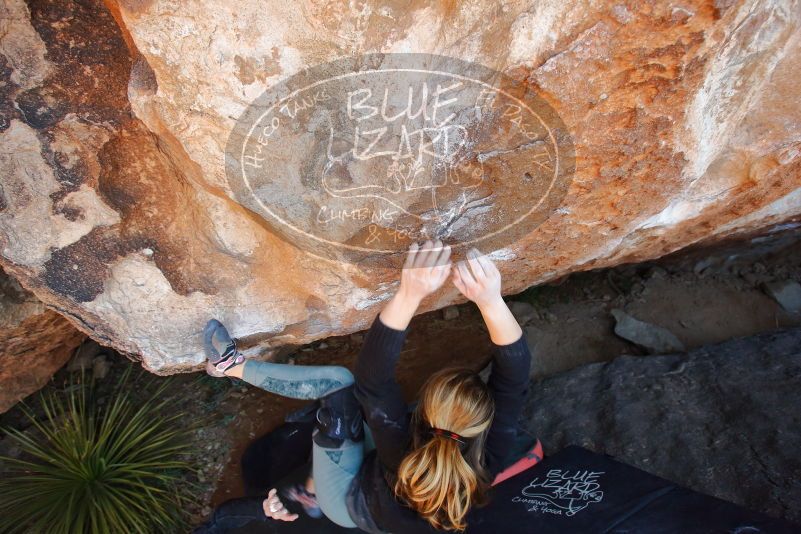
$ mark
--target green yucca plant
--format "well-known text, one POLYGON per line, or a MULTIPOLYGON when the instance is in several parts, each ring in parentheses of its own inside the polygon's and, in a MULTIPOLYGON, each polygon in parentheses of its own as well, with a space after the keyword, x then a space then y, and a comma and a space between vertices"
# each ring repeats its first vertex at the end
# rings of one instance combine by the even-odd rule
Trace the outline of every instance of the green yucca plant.
POLYGON ((12 532, 96 534, 161 533, 180 531, 187 491, 182 480, 189 466, 182 459, 189 446, 189 431, 178 420, 181 414, 163 415, 170 400, 162 398, 168 385, 167 380, 142 402, 135 402, 130 395, 130 372, 126 371, 117 386, 115 394, 102 409, 95 406, 93 388, 82 383, 70 386, 65 392, 40 395, 44 416, 38 419, 30 409, 24 408, 25 415, 32 423, 36 436, 13 429, 5 431, 23 452, 20 458, 1 457, 3 465, 0 475, 0 516, 4 528, 12 532))

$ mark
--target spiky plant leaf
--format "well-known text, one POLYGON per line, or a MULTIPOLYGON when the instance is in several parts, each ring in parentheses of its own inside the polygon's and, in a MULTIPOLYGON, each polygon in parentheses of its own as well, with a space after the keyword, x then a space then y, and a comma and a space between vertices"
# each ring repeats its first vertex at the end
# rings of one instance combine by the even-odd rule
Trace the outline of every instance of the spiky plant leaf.
POLYGON ((3 519, 3 528, 10 532, 44 532, 56 534, 161 533, 181 531, 187 492, 184 477, 189 467, 182 457, 188 452, 190 429, 179 423, 180 415, 164 415, 169 401, 163 398, 168 385, 167 380, 142 402, 135 402, 128 392, 132 386, 128 370, 116 386, 117 393, 104 409, 97 409, 92 399, 93 389, 82 381, 60 393, 41 395, 41 419, 25 407, 24 414, 32 425, 32 433, 7 428, 6 433, 23 451, 19 458, 0 457, 4 465, 0 485, 0 515, 3 519))

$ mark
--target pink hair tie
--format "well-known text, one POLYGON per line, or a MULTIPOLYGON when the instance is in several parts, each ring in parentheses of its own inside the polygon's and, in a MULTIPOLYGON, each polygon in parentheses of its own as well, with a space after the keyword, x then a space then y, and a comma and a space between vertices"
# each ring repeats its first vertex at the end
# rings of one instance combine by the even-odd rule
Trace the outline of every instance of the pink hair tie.
POLYGON ((455 441, 461 444, 465 444, 464 438, 458 434, 450 431, 437 428, 432 428, 431 431, 432 435, 438 436, 442 436, 455 441))

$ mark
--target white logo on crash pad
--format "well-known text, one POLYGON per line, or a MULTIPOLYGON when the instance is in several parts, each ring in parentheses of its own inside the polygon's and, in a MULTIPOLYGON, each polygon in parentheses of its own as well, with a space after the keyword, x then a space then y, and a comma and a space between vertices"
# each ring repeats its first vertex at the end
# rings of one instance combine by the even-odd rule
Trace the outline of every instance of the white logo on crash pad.
POLYGON ((548 472, 545 478, 538 477, 533 480, 521 491, 522 496, 513 497, 513 502, 526 503, 528 511, 572 516, 594 503, 602 502, 604 496, 600 483, 600 477, 605 472, 585 471, 576 471, 553 469, 548 472))

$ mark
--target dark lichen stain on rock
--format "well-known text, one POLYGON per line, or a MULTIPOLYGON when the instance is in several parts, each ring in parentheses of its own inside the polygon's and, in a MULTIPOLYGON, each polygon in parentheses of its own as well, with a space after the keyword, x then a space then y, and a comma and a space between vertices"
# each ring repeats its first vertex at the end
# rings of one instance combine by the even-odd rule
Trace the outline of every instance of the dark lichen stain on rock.
MULTIPOLYGON (((61 200, 69 193, 77 190, 82 184, 86 182, 90 175, 87 164, 81 160, 70 161, 70 155, 59 152, 52 149, 54 139, 51 131, 41 131, 37 136, 40 141, 42 156, 54 172, 54 175, 60 185, 60 189, 50 195, 51 200, 56 204, 61 200)), ((54 211, 61 212, 58 209, 54 211)))
POLYGON ((41 130, 52 127, 60 121, 67 112, 68 107, 65 94, 59 90, 46 87, 35 87, 18 95, 16 101, 25 122, 34 129, 41 130))
MULTIPOLYGON (((128 82, 133 62, 118 26, 102 2, 59 2, 29 1, 31 23, 46 45, 46 58, 55 69, 40 85, 17 95, 16 102, 26 123, 37 130, 43 158, 53 170, 61 188, 50 195, 54 212, 74 221, 84 216, 81 210, 63 203, 64 197, 90 180, 89 164, 83 159, 54 150, 61 121, 72 113, 85 124, 101 124, 113 135, 97 155, 101 168, 97 188, 106 203, 121 215, 121 222, 114 226, 96 228, 76 242, 53 252, 44 266, 43 280, 49 288, 78 302, 92 301, 102 292, 112 266, 122 258, 145 248, 154 251, 153 260, 177 294, 199 291, 214 293, 217 289, 216 260, 198 251, 204 246, 197 238, 197 218, 204 219, 208 215, 191 212, 193 190, 161 150, 155 137, 133 115, 127 98, 128 82)), ((152 70, 140 58, 135 73, 140 84, 154 91, 157 86, 152 70)), ((4 79, 10 77, 10 67, 4 57, 0 67, 4 79)), ((227 265, 235 273, 236 265, 227 265)), ((7 114, 15 112, 12 104, 7 114)))
POLYGON ((124 239, 137 242, 143 239, 154 244, 159 252, 153 256, 153 260, 175 291, 183 295, 196 291, 212 294, 217 292, 220 272, 236 273, 243 268, 231 259, 209 254, 207 238, 200 229, 211 227, 207 213, 197 209, 196 193, 183 175, 173 166, 159 146, 156 136, 145 129, 139 121, 130 121, 120 135, 106 143, 99 156, 102 168, 97 189, 104 201, 122 216, 121 234, 124 239))
POLYGON ((134 63, 130 75, 129 88, 142 94, 155 94, 159 88, 155 74, 150 66, 144 58, 140 57, 134 63))
POLYGON ((131 119, 115 137, 106 143, 98 156, 101 167, 97 191, 105 203, 120 214, 122 222, 110 227, 97 227, 75 243, 53 252, 45 267, 44 282, 53 290, 68 296, 77 302, 90 302, 104 291, 104 285, 114 264, 127 255, 147 249, 153 251, 152 260, 177 294, 185 295, 197 291, 211 294, 217 291, 217 269, 222 266, 236 271, 236 265, 199 252, 204 245, 197 237, 196 219, 205 216, 191 211, 196 201, 187 197, 193 194, 191 188, 167 161, 165 156, 159 149, 154 135, 143 128, 139 121, 131 119))
POLYGON ((144 248, 152 243, 128 241, 122 239, 118 228, 98 227, 71 245, 54 251, 44 266, 45 271, 43 280, 49 288, 65 295, 77 302, 90 302, 103 292, 105 282, 109 275, 111 264, 120 257, 139 248, 144 248))
POLYGON ((84 216, 83 210, 77 207, 71 206, 66 205, 62 203, 54 204, 54 212, 61 215, 65 218, 70 221, 76 221, 81 220, 84 216))
POLYGON ((11 120, 19 117, 18 112, 14 105, 12 97, 19 87, 11 80, 11 74, 13 70, 6 56, 0 53, 0 134, 9 128, 11 120))
MULTIPOLYGON (((107 122, 116 125, 130 117, 130 108, 127 98, 127 81, 131 66, 131 60, 119 29, 110 13, 100 1, 70 1, 48 2, 40 0, 30 0, 28 4, 31 15, 31 23, 45 44, 47 52, 45 57, 56 69, 45 81, 43 87, 53 91, 57 88, 63 93, 58 94, 58 104, 66 106, 65 113, 77 113, 81 117, 96 123, 107 122)), ((57 101, 44 100, 48 107, 57 101)))
POLYGON ((108 127, 118 126, 130 118, 130 107, 127 98, 127 81, 131 66, 131 61, 118 27, 101 1, 76 2, 72 1, 49 2, 30 0, 28 4, 32 25, 46 46, 45 58, 54 69, 42 84, 16 95, 15 101, 25 123, 36 130, 42 146, 42 155, 53 169, 61 189, 50 196, 56 202, 79 188, 88 175, 85 163, 80 161, 66 166, 67 156, 57 151, 51 146, 55 139, 54 130, 67 115, 74 114, 82 121, 91 124, 102 124, 108 127))

